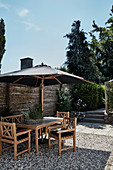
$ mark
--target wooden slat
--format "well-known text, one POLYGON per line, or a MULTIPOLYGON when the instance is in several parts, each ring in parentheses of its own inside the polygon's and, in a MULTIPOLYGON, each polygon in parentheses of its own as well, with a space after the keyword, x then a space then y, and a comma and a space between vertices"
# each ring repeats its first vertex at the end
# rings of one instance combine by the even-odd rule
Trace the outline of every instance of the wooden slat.
POLYGON ((73 134, 72 136, 70 135, 71 136, 63 137, 60 139, 64 140, 68 139, 73 138, 73 134))
POLYGON ((62 148, 61 151, 68 150, 68 149, 72 149, 74 147, 72 146, 73 147, 62 148))
POLYGON ((12 144, 14 144, 14 141, 9 140, 1 138, 1 141, 4 142, 12 144))
POLYGON ((26 139, 22 139, 18 141, 17 140, 17 144, 24 143, 22 142, 28 141, 29 138, 24 138, 26 139))
POLYGON ((10 146, 6 148, 5 148, 1 150, 4 151, 13 147, 15 146, 13 145, 11 146, 10 146))
POLYGON ((67 129, 65 130, 59 130, 58 133, 70 132, 74 132, 76 130, 74 129, 67 129))
POLYGON ((15 135, 18 136, 25 134, 29 132, 31 132, 31 130, 26 130, 21 132, 20 132, 15 135))
POLYGON ((24 150, 18 153, 17 156, 24 153, 28 151, 28 149, 27 149, 25 150, 24 150))
POLYGON ((57 142, 53 142, 55 143, 51 143, 51 145, 54 145, 59 143, 57 142))
POLYGON ((66 117, 69 118, 69 112, 61 112, 57 111, 57 117, 61 117, 62 118, 66 117))

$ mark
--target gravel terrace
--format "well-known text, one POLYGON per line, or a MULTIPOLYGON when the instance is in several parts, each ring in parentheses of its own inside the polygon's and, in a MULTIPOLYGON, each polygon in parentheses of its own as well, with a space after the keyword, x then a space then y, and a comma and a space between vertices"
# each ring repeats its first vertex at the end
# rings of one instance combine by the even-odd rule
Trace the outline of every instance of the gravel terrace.
MULTIPOLYGON (((0 170, 113 170, 113 136, 107 135, 102 135, 93 133, 87 133, 83 131, 77 130, 77 136, 76 140, 77 142, 76 153, 71 150, 63 151, 61 156, 58 156, 58 145, 54 145, 49 151, 48 146, 48 144, 40 144, 39 147, 39 153, 35 155, 35 149, 34 138, 32 138, 31 154, 25 153, 19 156, 18 157, 17 161, 13 161, 13 149, 8 150, 2 153, 4 154, 0 157, 0 170)), ((65 144, 66 146, 72 145, 72 140, 67 140, 65 144)), ((91 129, 90 125, 88 128, 91 129)))

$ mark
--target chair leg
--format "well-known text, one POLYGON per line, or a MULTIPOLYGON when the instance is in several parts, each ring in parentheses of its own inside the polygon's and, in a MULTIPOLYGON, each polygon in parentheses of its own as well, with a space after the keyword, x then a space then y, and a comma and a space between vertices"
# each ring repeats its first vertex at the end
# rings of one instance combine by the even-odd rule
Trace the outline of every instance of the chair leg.
POLYGON ((49 149, 51 149, 51 145, 50 136, 50 134, 48 139, 49 149))
POLYGON ((76 149, 76 140, 75 135, 74 133, 73 140, 73 150, 75 153, 76 149))
POLYGON ((17 145, 18 144, 14 143, 14 160, 17 160, 17 145))
POLYGON ((59 156, 61 156, 61 134, 59 132, 59 137, 58 141, 59 147, 59 156))
POLYGON ((31 140, 31 136, 29 131, 28 135, 28 139, 29 137, 28 142, 28 153, 30 153, 31 140))
POLYGON ((43 130, 39 129, 39 132, 40 136, 38 137, 41 137, 42 132, 41 131, 43 130))
POLYGON ((0 139, 0 157, 2 154, 2 141, 0 139))
POLYGON ((62 140, 62 144, 64 147, 64 144, 65 140, 62 140))
POLYGON ((45 140, 47 137, 47 126, 45 129, 45 140))

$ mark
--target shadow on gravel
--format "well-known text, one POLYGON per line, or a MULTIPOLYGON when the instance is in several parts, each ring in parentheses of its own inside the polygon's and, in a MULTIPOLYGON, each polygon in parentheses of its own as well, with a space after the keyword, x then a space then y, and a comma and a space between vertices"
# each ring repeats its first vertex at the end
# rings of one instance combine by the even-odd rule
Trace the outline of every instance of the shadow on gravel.
POLYGON ((35 147, 33 146, 30 154, 26 153, 19 156, 18 157, 17 161, 13 161, 13 156, 12 150, 11 148, 10 152, 5 151, 2 157, 0 157, 0 168, 3 170, 9 170, 7 169, 14 170, 38 170, 65 170, 63 169, 70 170, 68 169, 75 170, 96 170, 94 169, 104 170, 107 162, 109 158, 111 152, 104 151, 100 150, 89 149, 85 148, 81 148, 77 147, 76 149, 76 153, 71 150, 63 151, 61 156, 58 156, 58 145, 57 145, 49 150, 47 144, 43 144, 45 145, 39 145, 39 153, 37 154, 35 154, 35 147))

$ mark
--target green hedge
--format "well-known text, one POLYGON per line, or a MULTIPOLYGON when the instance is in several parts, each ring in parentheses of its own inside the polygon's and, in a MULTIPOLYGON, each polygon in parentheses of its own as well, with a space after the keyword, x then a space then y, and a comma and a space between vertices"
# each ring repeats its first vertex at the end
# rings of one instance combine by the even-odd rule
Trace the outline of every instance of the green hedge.
POLYGON ((104 96, 105 91, 105 87, 103 85, 91 84, 76 84, 78 85, 74 85, 72 91, 71 90, 72 102, 72 106, 73 110, 82 110, 80 111, 89 110, 97 109, 99 108, 104 107, 104 102, 105 94, 104 96), (78 106, 84 106, 86 107, 79 107, 78 109, 78 106), (81 101, 81 105, 80 104, 81 101))

